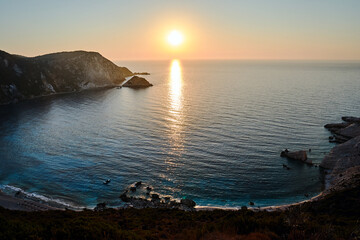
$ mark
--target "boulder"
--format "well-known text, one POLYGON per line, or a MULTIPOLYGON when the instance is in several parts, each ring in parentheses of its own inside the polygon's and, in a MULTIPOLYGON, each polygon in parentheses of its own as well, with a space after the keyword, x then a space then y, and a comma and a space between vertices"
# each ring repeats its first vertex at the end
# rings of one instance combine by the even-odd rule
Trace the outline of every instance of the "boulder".
POLYGON ((181 199, 180 203, 185 206, 189 208, 192 208, 196 206, 196 205, 195 201, 194 201, 190 199, 181 199))
POLYGON ((96 211, 102 211, 106 209, 106 203, 104 202, 102 203, 98 203, 94 209, 96 211))
POLYGON ((307 159, 307 152, 304 150, 291 152, 286 149, 286 150, 281 152, 280 156, 282 157, 286 157, 290 159, 297 160, 299 160, 306 163, 311 164, 312 164, 312 161, 307 159))
POLYGON ((136 76, 134 76, 124 84, 122 85, 123 87, 136 88, 145 88, 153 86, 151 83, 150 83, 144 78, 136 76))

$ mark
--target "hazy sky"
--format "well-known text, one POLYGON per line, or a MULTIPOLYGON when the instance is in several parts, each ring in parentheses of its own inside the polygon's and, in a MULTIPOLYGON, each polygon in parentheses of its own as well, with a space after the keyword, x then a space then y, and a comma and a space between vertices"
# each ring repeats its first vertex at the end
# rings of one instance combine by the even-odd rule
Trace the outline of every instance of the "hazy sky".
POLYGON ((0 49, 13 53, 29 56, 33 56, 51 52, 75 50, 87 50, 96 51, 113 60, 134 59, 170 59, 175 57, 185 59, 326 59, 360 59, 360 0, 217 0, 198 1, 194 0, 157 0, 132 1, 98 0, 74 1, 28 0, 0 0, 0 49), (173 28, 183 32, 185 43, 178 48, 170 47, 165 40, 167 35, 173 28))

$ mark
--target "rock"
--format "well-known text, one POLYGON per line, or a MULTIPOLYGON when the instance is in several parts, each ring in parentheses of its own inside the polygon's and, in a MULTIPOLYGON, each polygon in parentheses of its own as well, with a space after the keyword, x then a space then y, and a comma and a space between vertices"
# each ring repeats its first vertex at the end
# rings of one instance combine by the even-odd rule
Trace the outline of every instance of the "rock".
POLYGON ((190 199, 181 199, 180 203, 185 206, 191 208, 195 207, 196 205, 195 201, 194 201, 190 199))
POLYGON ((342 172, 349 168, 354 167, 360 165, 360 135, 354 138, 336 146, 330 151, 330 153, 325 156, 320 165, 323 168, 332 170, 335 172, 342 172))
POLYGON ((337 136, 340 137, 345 138, 343 139, 348 139, 348 140, 355 137, 360 135, 360 124, 356 123, 353 123, 348 126, 344 128, 340 129, 337 131, 336 132, 337 136))
POLYGON ((136 182, 135 186, 138 187, 142 185, 142 182, 140 181, 138 182, 136 182))
POLYGON ((145 88, 153 86, 151 83, 150 83, 144 78, 136 76, 134 76, 124 84, 122 85, 123 87, 138 88, 145 88))
POLYGON ((136 191, 136 187, 130 187, 130 191, 135 192, 136 191))
POLYGON ((153 199, 160 199, 160 198, 158 194, 152 194, 151 197, 153 199))
POLYGON ((15 55, 0 51, 0 59, 6 59, 6 64, 0 60, 0 77, 1 81, 0 92, 0 104, 4 104, 20 100, 29 99, 36 97, 68 92, 75 92, 83 90, 104 87, 113 87, 122 83, 127 76, 132 76, 132 72, 123 67, 119 67, 98 53, 94 52, 79 51, 54 53, 35 57, 27 57, 15 55))
POLYGON ((329 141, 335 143, 343 143, 349 140, 351 138, 341 136, 339 135, 334 135, 334 140, 329 141))
POLYGON ((134 72, 133 75, 150 75, 150 73, 146 72, 134 72))
POLYGON ((286 157, 290 159, 297 160, 299 160, 308 164, 312 164, 312 161, 307 159, 307 155, 306 151, 303 150, 299 151, 291 152, 286 150, 281 152, 280 156, 282 157, 286 157))
POLYGON ((120 199, 125 202, 130 202, 131 198, 129 198, 126 193, 126 192, 120 195, 120 199))
POLYGON ((343 119, 342 120, 349 123, 360 123, 360 118, 357 117, 345 116, 341 118, 343 119))
POLYGON ((94 209, 96 211, 102 211, 106 209, 106 203, 104 202, 102 203, 98 203, 94 209))
POLYGON ((151 191, 153 189, 151 187, 147 186, 146 189, 147 191, 151 191))
POLYGON ((324 127, 328 129, 332 129, 336 130, 337 129, 344 128, 350 125, 352 123, 347 123, 348 122, 344 123, 333 123, 324 125, 324 127))
POLYGON ((249 204, 250 206, 254 206, 255 205, 253 201, 252 203, 250 200, 249 204))

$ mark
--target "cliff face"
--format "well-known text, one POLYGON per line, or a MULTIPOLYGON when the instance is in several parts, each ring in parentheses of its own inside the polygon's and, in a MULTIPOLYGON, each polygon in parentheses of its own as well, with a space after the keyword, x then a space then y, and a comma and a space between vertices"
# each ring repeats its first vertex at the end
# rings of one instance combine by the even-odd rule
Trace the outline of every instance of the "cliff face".
POLYGON ((24 99, 64 92, 74 92, 94 88, 112 86, 120 84, 125 80, 125 77, 133 75, 131 71, 124 67, 119 67, 98 53, 94 52, 79 51, 55 53, 34 57, 25 57, 16 55, 12 55, 0 50, 0 104, 4 104, 24 99))

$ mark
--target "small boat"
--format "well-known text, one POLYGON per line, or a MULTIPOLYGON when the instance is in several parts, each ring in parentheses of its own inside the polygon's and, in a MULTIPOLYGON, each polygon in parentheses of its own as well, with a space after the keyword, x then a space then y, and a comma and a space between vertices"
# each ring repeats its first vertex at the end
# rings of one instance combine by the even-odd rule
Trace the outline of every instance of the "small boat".
POLYGON ((107 184, 111 182, 111 179, 108 179, 104 181, 103 184, 107 184))

